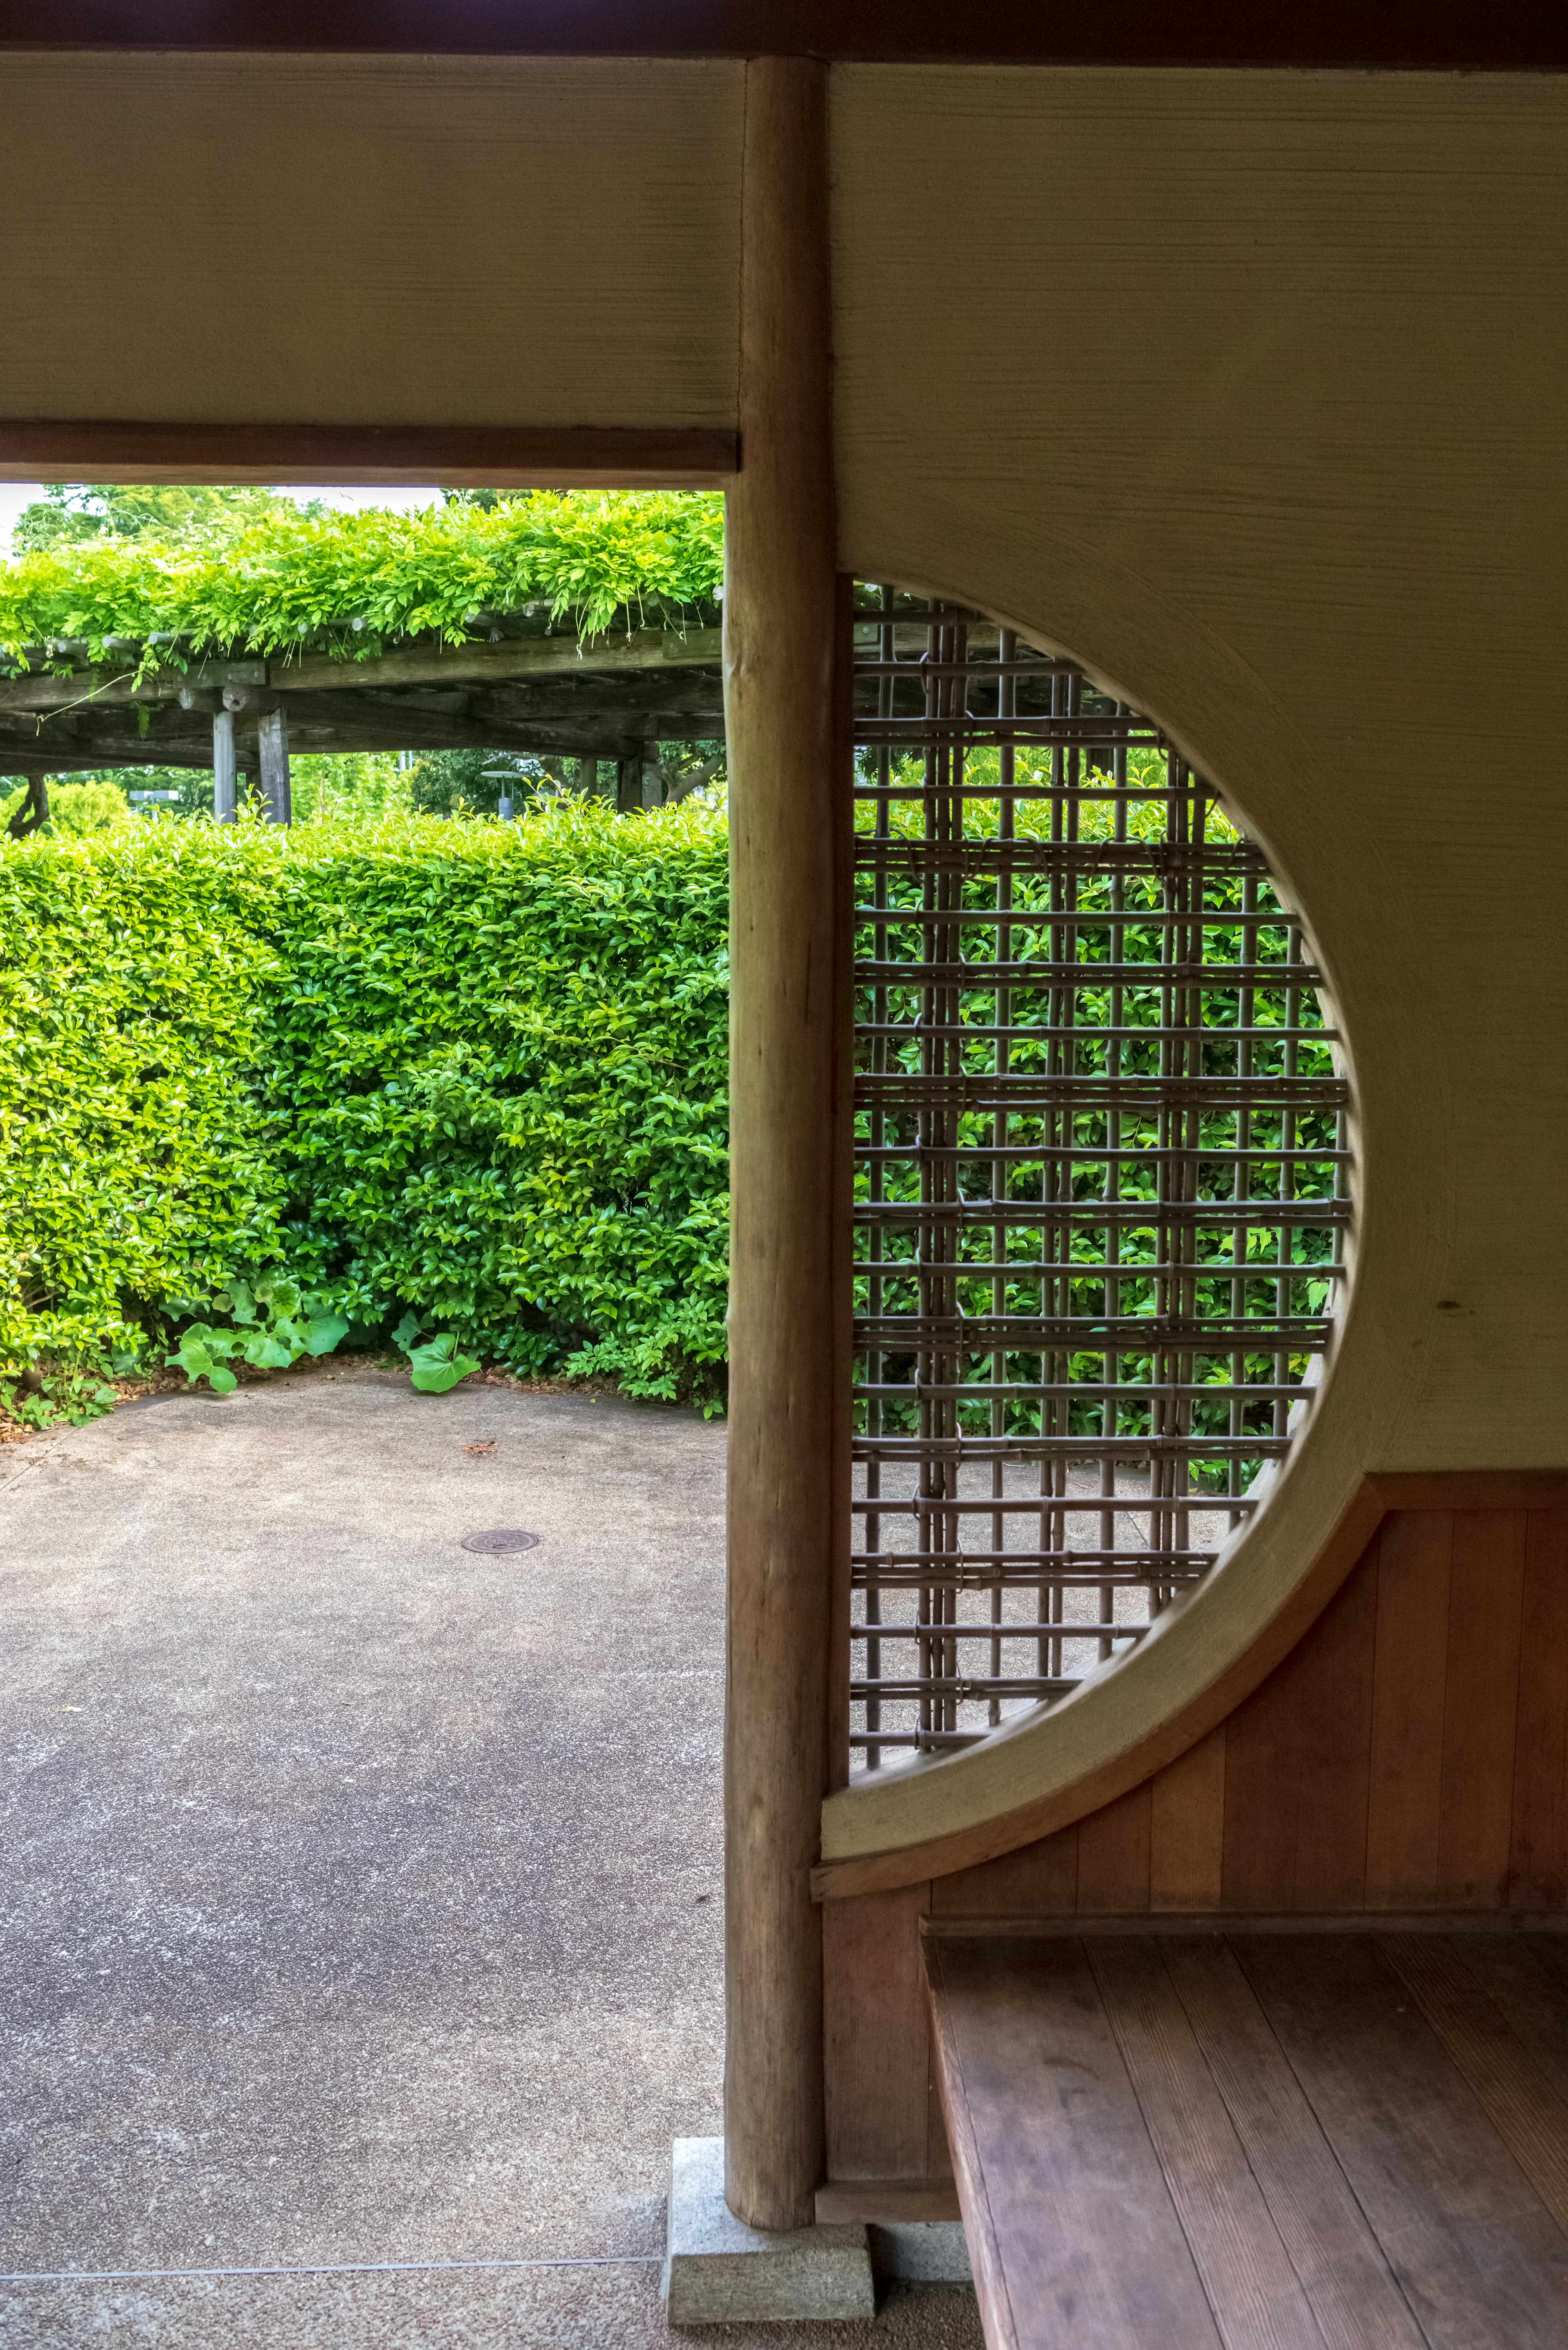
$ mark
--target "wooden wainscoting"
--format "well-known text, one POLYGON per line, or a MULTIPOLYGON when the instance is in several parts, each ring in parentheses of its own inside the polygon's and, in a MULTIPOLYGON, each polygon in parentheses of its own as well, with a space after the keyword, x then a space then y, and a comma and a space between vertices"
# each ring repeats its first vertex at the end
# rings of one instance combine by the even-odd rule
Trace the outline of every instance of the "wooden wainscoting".
POLYGON ((828 2178, 842 2183, 950 2178, 919 1966, 921 1919, 996 1931, 1054 1917, 1178 1918, 1345 1914, 1544 1916, 1568 1909, 1568 1507, 1391 1508, 1336 1595, 1284 1661, 1210 1733, 1148 1781, 1064 1829, 991 1861, 896 1891, 824 1903, 828 2178))

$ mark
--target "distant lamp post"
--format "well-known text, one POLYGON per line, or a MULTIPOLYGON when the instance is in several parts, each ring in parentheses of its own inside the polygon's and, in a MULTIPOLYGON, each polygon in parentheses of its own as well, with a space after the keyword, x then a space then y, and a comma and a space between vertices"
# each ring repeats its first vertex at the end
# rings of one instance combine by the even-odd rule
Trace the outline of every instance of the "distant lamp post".
MULTIPOLYGON (((518 770, 514 768, 481 770, 483 780, 499 779, 504 784, 514 783, 518 778, 518 770)), ((498 814, 501 821, 509 822, 514 818, 514 801, 509 792, 504 791, 498 799, 498 814)))

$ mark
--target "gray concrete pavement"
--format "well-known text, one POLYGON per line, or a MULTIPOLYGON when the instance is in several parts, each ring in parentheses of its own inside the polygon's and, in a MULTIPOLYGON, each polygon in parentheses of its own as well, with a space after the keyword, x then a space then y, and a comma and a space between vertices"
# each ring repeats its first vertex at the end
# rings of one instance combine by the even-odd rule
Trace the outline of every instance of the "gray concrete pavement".
MULTIPOLYGON (((667 2338, 655 2297, 670 2140, 719 2129, 722 1983, 720 1791, 722 1432, 680 1411, 486 1386, 422 1399, 396 1375, 321 1369, 210 1401, 161 1399, 0 1459, 0 1638, 6 1659, 0 1996, 8 2093, 0 2124, 0 2271, 177 2271, 181 2275, 0 2285, 0 2331, 8 2344, 458 2346, 653 2344, 667 2338), (462 1534, 495 1526, 535 1532, 536 1548, 497 1557, 463 1550, 462 1534), (227 2267, 317 2272, 257 2279, 190 2275, 227 2267), (566 2268, 419 2267, 452 2262, 587 2262, 566 2268)), ((979 2345, 972 2299, 935 2287, 896 2291, 874 2329, 760 2328, 758 2342, 979 2345)))

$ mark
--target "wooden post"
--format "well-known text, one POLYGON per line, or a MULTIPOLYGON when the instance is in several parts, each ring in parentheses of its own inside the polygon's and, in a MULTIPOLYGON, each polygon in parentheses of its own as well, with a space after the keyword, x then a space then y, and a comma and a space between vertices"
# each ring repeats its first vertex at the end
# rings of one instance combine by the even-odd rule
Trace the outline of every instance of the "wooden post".
POLYGON ((808 1891, 828 1770, 827 1710, 837 1473, 847 1428, 847 1369, 838 1305, 836 1151, 841 1010, 836 832, 842 816, 834 705, 836 563, 831 440, 825 69, 807 60, 762 58, 746 67, 742 228, 740 418, 742 469, 728 497, 724 641, 732 878, 732 1234, 728 1645, 725 1765, 726 1882, 725 2196, 734 2215, 753 2227, 784 2230, 809 2223, 824 2159, 821 1925, 808 1891))
POLYGON ((642 808, 642 773, 640 757, 618 759, 617 763, 616 805, 618 813, 636 812, 642 808))
POLYGON ((221 824, 232 824, 236 821, 234 725, 233 711, 220 709, 213 715, 213 733, 214 791, 213 808, 215 821, 221 824))
POLYGON ((288 826, 292 819, 290 771, 287 740, 286 712, 281 705, 261 714, 258 720, 258 758, 261 786, 268 823, 288 826))
POLYGON ((597 758, 586 755, 577 762, 577 789, 586 797, 596 796, 597 790, 597 772, 598 763, 597 758))

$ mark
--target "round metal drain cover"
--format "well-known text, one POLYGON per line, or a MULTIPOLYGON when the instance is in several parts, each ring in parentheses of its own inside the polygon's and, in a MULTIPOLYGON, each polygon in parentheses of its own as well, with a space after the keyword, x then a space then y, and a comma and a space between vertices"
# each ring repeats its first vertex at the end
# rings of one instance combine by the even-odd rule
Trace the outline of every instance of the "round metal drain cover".
POLYGON ((500 1555, 518 1553, 538 1546, 539 1537, 532 1533, 513 1529, 497 1529, 473 1533, 461 1538, 461 1546, 469 1551, 487 1555, 500 1555))

